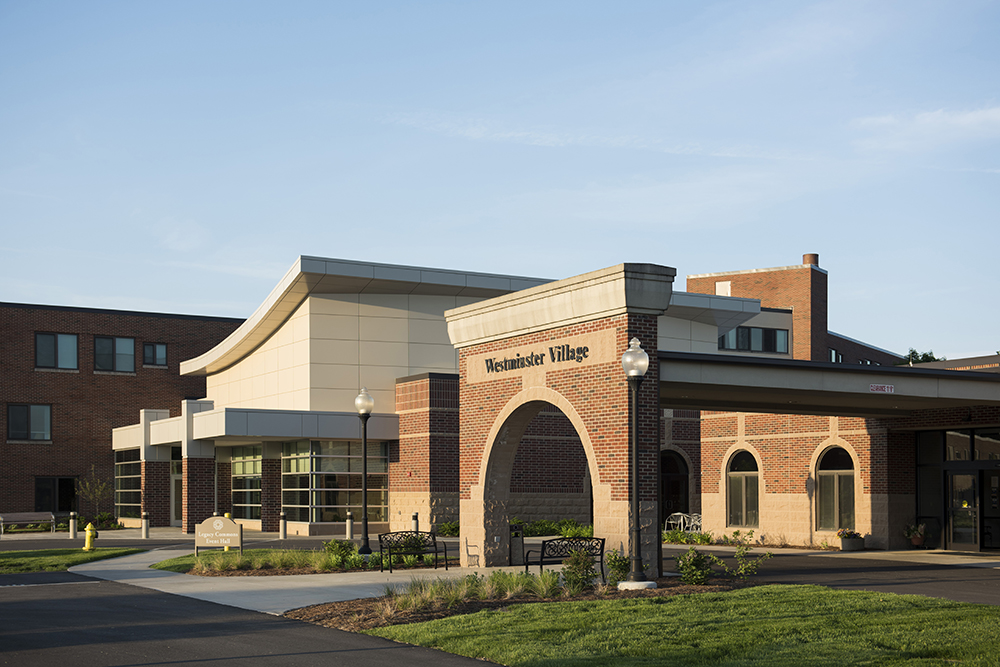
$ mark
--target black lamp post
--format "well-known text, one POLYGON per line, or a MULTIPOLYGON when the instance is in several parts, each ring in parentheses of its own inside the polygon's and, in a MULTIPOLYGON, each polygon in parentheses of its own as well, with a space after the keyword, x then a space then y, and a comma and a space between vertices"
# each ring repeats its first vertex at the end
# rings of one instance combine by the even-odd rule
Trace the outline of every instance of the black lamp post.
POLYGON ((362 426, 362 536, 362 543, 357 553, 365 555, 372 553, 369 543, 368 526, 367 470, 367 422, 374 407, 374 400, 364 387, 354 401, 362 426))
POLYGON ((649 365, 649 355, 643 351, 637 338, 633 338, 627 351, 623 354, 622 363, 631 391, 631 425, 630 429, 631 467, 631 501, 632 527, 631 570, 627 578, 628 582, 646 582, 647 578, 642 567, 640 546, 641 530, 639 515, 638 448, 638 391, 649 365))

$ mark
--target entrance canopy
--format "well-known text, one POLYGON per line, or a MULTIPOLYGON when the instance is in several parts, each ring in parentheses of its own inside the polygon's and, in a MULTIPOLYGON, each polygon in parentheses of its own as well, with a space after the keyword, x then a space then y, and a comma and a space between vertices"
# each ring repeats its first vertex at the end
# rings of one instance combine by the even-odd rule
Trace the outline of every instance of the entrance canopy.
POLYGON ((1000 374, 905 367, 868 366, 789 360, 765 360, 737 356, 659 351, 661 407, 759 412, 870 417, 892 417, 909 415, 918 410, 976 405, 1000 405, 1000 374))

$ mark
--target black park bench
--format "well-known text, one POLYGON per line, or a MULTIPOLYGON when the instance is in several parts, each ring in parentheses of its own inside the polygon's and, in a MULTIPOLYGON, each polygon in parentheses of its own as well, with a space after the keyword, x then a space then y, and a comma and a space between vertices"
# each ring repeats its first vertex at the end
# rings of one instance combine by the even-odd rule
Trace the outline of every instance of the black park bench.
POLYGON ((392 559, 394 555, 412 555, 421 556, 425 554, 433 554, 435 570, 438 566, 438 554, 443 552, 445 569, 448 570, 448 561, 447 546, 444 541, 438 543, 436 533, 421 531, 397 531, 378 535, 381 558, 380 570, 383 571, 387 563, 391 574, 392 570, 392 559))
POLYGON ((540 550, 531 549, 525 553, 525 572, 528 572, 529 565, 538 565, 541 573, 544 564, 560 564, 574 552, 581 551, 592 557, 599 567, 602 579, 606 583, 603 555, 605 542, 605 538, 571 537, 562 537, 542 541, 540 550), (532 554, 536 554, 533 558, 532 554))

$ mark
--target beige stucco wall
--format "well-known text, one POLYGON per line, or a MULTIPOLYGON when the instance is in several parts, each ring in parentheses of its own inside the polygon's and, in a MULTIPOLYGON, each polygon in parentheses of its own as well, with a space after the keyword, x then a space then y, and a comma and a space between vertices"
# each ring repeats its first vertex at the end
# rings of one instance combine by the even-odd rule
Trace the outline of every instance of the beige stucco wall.
POLYGON ((394 410, 396 378, 430 372, 457 373, 457 354, 448 337, 443 311, 476 302, 476 297, 392 294, 339 294, 309 296, 282 326, 256 350, 234 366, 207 377, 207 394, 217 408, 228 407, 354 412, 354 400, 361 386, 366 386, 376 402, 376 413, 394 410))

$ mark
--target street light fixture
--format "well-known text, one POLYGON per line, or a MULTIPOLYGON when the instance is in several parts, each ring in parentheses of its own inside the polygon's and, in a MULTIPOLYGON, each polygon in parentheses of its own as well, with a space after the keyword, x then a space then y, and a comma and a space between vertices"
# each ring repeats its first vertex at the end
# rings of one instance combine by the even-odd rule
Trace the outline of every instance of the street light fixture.
POLYGON ((369 543, 368 526, 367 470, 367 422, 374 408, 374 400, 364 386, 355 400, 355 406, 362 424, 362 543, 357 553, 364 555, 372 553, 369 543))
POLYGON ((649 355, 641 348, 640 341, 636 338, 632 338, 627 351, 623 354, 622 363, 631 391, 631 426, 630 430, 631 464, 631 511, 632 527, 631 570, 627 578, 627 582, 646 582, 647 578, 642 567, 640 547, 641 528, 639 518, 638 449, 638 391, 649 365, 649 355))

